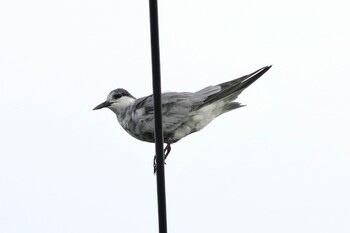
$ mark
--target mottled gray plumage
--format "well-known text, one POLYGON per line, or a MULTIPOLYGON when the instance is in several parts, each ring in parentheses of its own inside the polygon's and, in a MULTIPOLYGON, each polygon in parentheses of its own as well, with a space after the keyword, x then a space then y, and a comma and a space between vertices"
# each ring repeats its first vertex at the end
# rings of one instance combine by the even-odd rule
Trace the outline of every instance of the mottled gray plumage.
MULTIPOLYGON (((233 102, 243 90, 253 83, 267 71, 272 66, 266 66, 248 75, 223 83, 213 86, 209 86, 203 89, 193 93, 189 92, 170 92, 162 94, 163 129, 164 135, 164 142, 169 145, 178 141, 189 134, 199 131, 217 117, 222 114, 237 108, 244 106, 237 102, 233 102)), ((109 93, 106 101, 94 108, 94 110, 107 107, 115 113, 121 126, 132 136, 142 141, 150 142, 154 142, 153 96, 151 95, 137 99, 124 89, 118 88, 109 93)))

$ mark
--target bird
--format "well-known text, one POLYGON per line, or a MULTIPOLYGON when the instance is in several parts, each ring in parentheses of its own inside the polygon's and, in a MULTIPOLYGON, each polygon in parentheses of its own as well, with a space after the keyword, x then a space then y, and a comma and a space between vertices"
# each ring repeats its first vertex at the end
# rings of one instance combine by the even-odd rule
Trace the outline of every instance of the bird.
MULTIPOLYGON (((171 151, 171 145, 179 141, 183 138, 202 129, 217 117, 232 110, 245 106, 240 103, 235 101, 242 92, 269 70, 273 66, 269 65, 257 70, 254 72, 224 83, 209 86, 195 92, 166 92, 161 94, 162 102, 162 114, 163 136, 166 146, 164 150, 165 159, 171 151)), ((126 132, 136 139, 147 142, 155 143, 155 133, 153 95, 149 95, 141 98, 136 98, 123 88, 117 88, 108 94, 106 101, 96 106, 93 110, 108 108, 115 113, 119 123, 126 132)))

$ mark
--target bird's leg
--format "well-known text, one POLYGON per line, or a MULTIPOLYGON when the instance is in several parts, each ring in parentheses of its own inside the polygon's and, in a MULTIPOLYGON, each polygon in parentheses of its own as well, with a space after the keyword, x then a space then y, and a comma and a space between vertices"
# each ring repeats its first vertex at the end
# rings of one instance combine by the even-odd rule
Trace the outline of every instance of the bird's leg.
MULTIPOLYGON (((166 164, 165 161, 169 154, 171 150, 171 144, 169 143, 167 143, 166 147, 165 147, 163 152, 164 158, 164 164, 166 164)), ((155 154, 153 162, 154 171, 154 175, 155 174, 157 170, 156 157, 157 157, 155 154)))
POLYGON ((164 150, 164 161, 165 161, 169 154, 171 150, 171 144, 168 142, 164 150))

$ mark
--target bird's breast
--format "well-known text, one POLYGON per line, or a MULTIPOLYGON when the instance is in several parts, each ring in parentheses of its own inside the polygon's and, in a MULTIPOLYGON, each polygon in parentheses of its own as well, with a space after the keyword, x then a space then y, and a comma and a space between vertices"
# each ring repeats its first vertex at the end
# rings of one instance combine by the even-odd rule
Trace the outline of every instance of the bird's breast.
POLYGON ((126 111, 118 115, 117 116, 119 122, 123 129, 136 139, 147 142, 154 142, 154 133, 149 121, 145 120, 143 113, 145 111, 141 109, 136 110, 138 111, 126 111))

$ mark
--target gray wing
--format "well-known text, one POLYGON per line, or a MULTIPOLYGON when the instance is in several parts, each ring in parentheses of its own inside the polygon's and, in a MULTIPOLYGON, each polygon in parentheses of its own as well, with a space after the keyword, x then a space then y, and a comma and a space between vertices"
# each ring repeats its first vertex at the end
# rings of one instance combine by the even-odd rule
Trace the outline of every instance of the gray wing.
MULTIPOLYGON (((208 97, 213 95, 217 93, 221 90, 221 86, 210 86, 199 91, 194 93, 186 92, 171 92, 162 94, 162 102, 163 124, 163 129, 164 133, 170 133, 180 126, 196 113, 196 111, 200 106, 204 104, 208 97)), ((152 95, 135 100, 134 107, 133 106, 134 112, 133 116, 137 117, 140 124, 142 124, 142 131, 150 132, 154 133, 153 102, 153 95, 152 95)))

